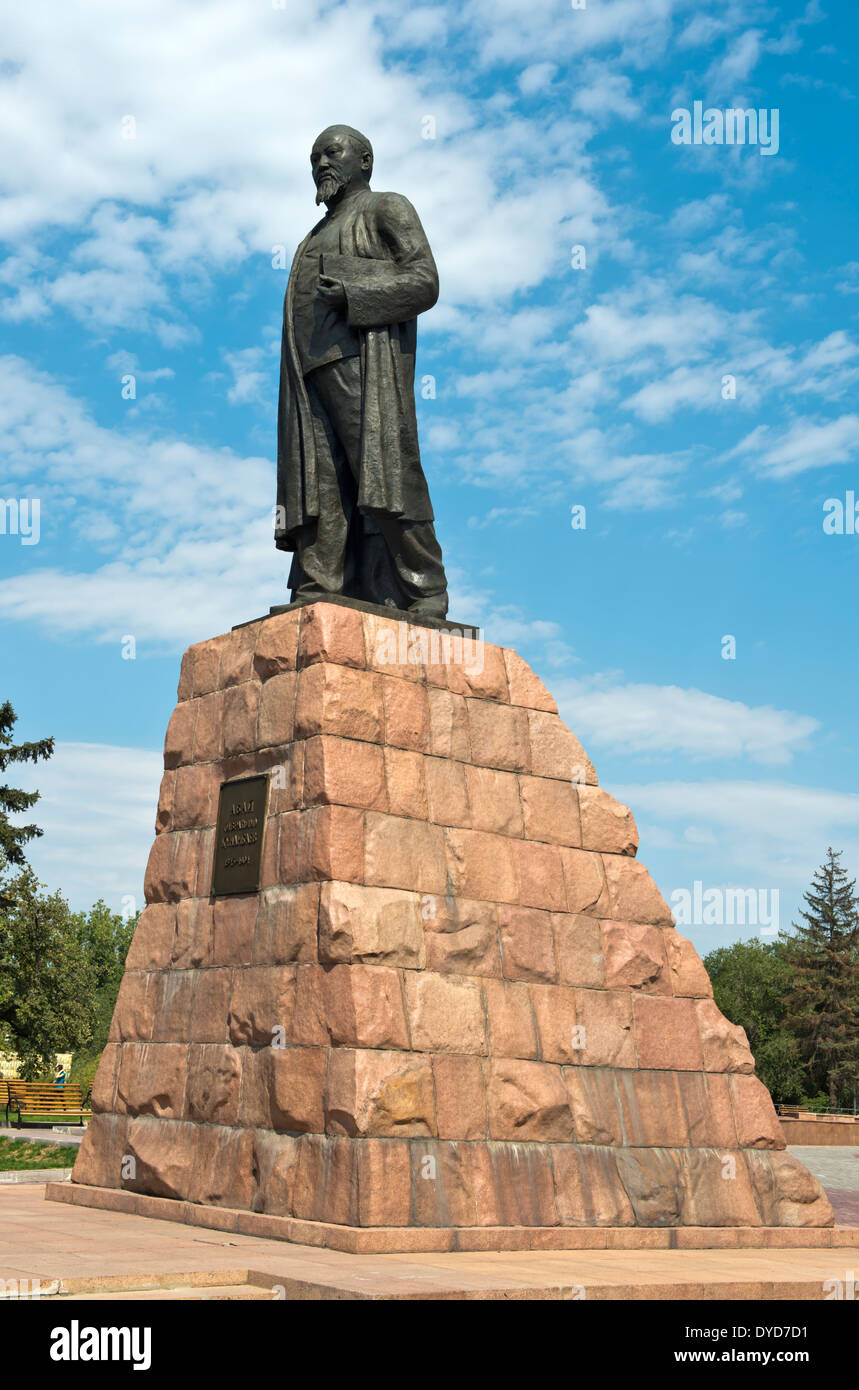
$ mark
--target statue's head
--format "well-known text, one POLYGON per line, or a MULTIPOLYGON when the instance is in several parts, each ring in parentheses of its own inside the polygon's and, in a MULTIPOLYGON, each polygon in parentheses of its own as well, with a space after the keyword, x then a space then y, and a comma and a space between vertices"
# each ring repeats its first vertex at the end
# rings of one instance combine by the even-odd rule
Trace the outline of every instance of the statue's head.
POLYGON ((369 184, 373 166, 373 152, 369 140, 354 128, 344 125, 335 125, 326 129, 316 138, 311 153, 311 163, 312 175, 317 188, 316 202, 330 204, 337 201, 347 188, 369 184))

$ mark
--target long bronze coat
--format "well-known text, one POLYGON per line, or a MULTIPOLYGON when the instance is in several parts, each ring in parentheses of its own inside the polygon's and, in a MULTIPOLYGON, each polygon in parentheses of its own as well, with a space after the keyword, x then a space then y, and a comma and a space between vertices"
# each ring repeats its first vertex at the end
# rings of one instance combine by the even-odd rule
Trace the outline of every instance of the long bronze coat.
MULTIPOLYGON (((368 190, 355 196, 340 215, 340 256, 323 256, 323 272, 342 280, 346 291, 348 323, 360 331, 363 409, 358 508, 366 514, 410 521, 430 521, 433 513, 419 455, 414 390, 417 315, 433 306, 438 296, 438 272, 417 212, 403 195, 368 190)), ((296 531, 319 516, 319 497, 314 436, 309 401, 294 340, 293 305, 298 268, 315 227, 299 246, 294 259, 284 301, 278 429, 278 519, 274 541, 279 549, 294 550, 296 531)))

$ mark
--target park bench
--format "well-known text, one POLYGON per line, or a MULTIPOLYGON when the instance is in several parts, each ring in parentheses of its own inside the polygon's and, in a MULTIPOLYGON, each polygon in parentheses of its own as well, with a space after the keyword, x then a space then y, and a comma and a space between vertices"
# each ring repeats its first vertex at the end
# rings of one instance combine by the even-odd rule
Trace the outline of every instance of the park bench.
POLYGON ((27 1082, 12 1079, 0 1084, 0 1102, 5 1097, 6 1125, 10 1123, 10 1113, 17 1116, 17 1127, 22 1129, 25 1115, 32 1122, 45 1122, 47 1118, 52 1122, 60 1118, 73 1118, 81 1125, 92 1117, 88 1105, 89 1095, 85 1099, 78 1083, 65 1083, 60 1086, 51 1083, 27 1082))

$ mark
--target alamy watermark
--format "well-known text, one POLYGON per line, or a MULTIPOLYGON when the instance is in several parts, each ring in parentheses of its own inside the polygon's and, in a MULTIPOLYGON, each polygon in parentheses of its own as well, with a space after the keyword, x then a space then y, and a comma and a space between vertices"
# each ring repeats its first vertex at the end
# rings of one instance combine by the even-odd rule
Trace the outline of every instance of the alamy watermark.
POLYGON ((483 640, 454 630, 441 630, 410 626, 406 621, 397 621, 379 628, 376 635, 375 660, 378 665, 452 664, 463 667, 467 675, 477 675, 483 673, 485 657, 483 640))
POLYGON ((43 1286, 41 1279, 37 1278, 11 1279, 0 1278, 0 1300, 30 1300, 57 1293, 58 1287, 56 1281, 43 1286))
POLYGON ((778 108, 765 109, 719 108, 709 107, 705 109, 702 101, 695 101, 691 111, 687 108, 675 108, 671 114, 672 127, 671 142, 678 145, 758 145, 761 156, 778 154, 779 136, 780 114, 778 108))
POLYGON ((824 1301, 848 1301, 853 1302, 857 1301, 857 1282, 855 1273, 853 1269, 845 1271, 843 1279, 838 1277, 830 1277, 823 1281, 824 1301))
POLYGON ((70 1326, 56 1326, 51 1333, 50 1359, 56 1362, 98 1361, 131 1362, 134 1370, 148 1370, 151 1366, 151 1328, 131 1326, 81 1326, 79 1319, 70 1319, 70 1326))
POLYGON ((847 489, 843 503, 840 498, 830 498, 825 500, 823 504, 824 517, 822 526, 825 534, 852 535, 859 533, 859 509, 856 502, 855 492, 847 489))
POLYGON ((668 897, 678 926, 759 926, 761 936, 776 936, 779 929, 779 890, 764 888, 704 888, 702 881, 695 880, 691 889, 675 889, 668 897))
POLYGON ((4 499, 0 498, 0 535, 18 535, 22 545, 37 545, 40 539, 40 499, 36 498, 4 499))

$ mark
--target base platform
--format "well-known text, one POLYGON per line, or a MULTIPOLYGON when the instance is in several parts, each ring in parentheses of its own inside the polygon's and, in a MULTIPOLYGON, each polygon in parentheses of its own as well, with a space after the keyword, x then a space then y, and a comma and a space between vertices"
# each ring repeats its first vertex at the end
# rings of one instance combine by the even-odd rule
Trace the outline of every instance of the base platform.
MULTIPOLYGON (((344 595, 330 595, 325 599, 325 603, 408 624, 413 626, 452 633, 474 641, 480 640, 480 627, 448 619, 439 619, 388 606, 378 605, 344 595)), ((306 599, 283 605, 273 605, 267 615, 235 625, 231 630, 236 631, 266 619, 310 607, 320 600, 306 599)))
POLYGON ((47 1183, 44 1197, 52 1201, 177 1222, 199 1227, 358 1254, 502 1251, 600 1250, 811 1249, 859 1248, 859 1227, 800 1228, 776 1227, 437 1227, 357 1228, 161 1198, 148 1195, 75 1183, 47 1183))

